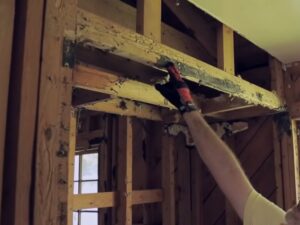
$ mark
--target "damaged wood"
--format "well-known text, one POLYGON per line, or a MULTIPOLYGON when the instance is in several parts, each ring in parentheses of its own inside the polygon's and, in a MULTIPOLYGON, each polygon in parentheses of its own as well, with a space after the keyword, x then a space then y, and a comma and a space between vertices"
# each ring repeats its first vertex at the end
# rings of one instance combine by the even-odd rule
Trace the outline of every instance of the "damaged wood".
POLYGON ((109 53, 118 55, 153 67, 157 67, 161 68, 167 61, 172 61, 177 64, 185 79, 214 89, 228 94, 232 96, 244 99, 246 102, 267 107, 271 109, 279 111, 284 110, 284 106, 276 94, 248 82, 238 77, 233 76, 223 71, 168 47, 158 43, 144 36, 138 34, 120 26, 108 20, 102 18, 83 10, 78 10, 77 14, 78 18, 76 40, 79 45, 90 46, 95 47, 109 53))
POLYGON ((75 67, 75 72, 73 78, 73 86, 81 88, 96 91, 107 94, 120 97, 142 102, 160 106, 175 109, 175 107, 164 98, 153 86, 137 81, 128 79, 124 77, 114 75, 111 73, 79 65, 75 67))
POLYGON ((163 119, 162 110, 161 108, 142 103, 130 100, 117 98, 109 98, 111 99, 106 99, 102 101, 95 102, 84 104, 77 107, 82 108, 89 110, 108 113, 117 114, 123 116, 133 116, 139 118, 152 120, 157 121, 162 121, 163 119))

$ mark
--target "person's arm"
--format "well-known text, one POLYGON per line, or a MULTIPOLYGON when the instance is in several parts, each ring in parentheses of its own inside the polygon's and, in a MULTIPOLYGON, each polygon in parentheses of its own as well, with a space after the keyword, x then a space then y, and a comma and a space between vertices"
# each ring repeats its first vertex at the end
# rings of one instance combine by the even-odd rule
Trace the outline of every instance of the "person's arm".
POLYGON ((247 199, 253 188, 243 171, 237 159, 229 148, 217 135, 210 127, 202 116, 200 112, 196 111, 183 113, 183 116, 188 126, 199 154, 203 161, 207 166, 221 189, 227 198, 231 203, 242 220, 247 199))
POLYGON ((253 189, 249 181, 241 168, 237 159, 227 145, 217 136, 204 119, 195 105, 191 96, 189 88, 183 80, 179 71, 174 65, 173 63, 169 62, 166 67, 170 75, 170 81, 163 85, 157 84, 156 89, 174 105, 177 107, 182 114, 188 126, 197 148, 199 154, 203 161, 207 166, 223 192, 233 206, 242 220, 246 202, 250 193, 253 189))

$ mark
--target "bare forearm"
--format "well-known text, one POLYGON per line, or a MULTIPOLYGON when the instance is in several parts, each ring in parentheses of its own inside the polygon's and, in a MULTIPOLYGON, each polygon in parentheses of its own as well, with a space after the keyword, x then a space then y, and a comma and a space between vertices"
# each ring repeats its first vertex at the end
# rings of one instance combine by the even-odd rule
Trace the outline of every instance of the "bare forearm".
POLYGON ((237 159, 229 148, 215 133, 210 127, 199 112, 193 111, 194 112, 185 113, 183 116, 188 126, 197 148, 199 155, 207 166, 221 189, 232 204, 242 219, 245 204, 250 193, 253 188, 250 183, 239 164, 237 159))

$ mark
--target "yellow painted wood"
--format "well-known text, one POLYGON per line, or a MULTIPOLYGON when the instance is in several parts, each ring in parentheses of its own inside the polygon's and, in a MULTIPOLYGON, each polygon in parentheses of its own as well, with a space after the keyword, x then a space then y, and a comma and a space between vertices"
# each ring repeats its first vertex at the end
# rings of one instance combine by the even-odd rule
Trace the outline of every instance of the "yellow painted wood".
POLYGON ((115 75, 111 73, 84 66, 78 65, 75 69, 73 76, 73 86, 94 91, 99 91, 102 93, 125 98, 137 101, 151 104, 173 109, 176 108, 170 103, 151 85, 137 81, 128 79, 120 76, 115 75))
POLYGON ((137 20, 136 18, 137 26, 137 32, 142 34, 158 42, 161 42, 161 24, 162 8, 162 4, 161 0, 138 0, 137 3, 137 20))
POLYGON ((235 70, 234 51, 234 31, 230 28, 223 24, 218 28, 217 49, 217 56, 218 67, 222 69, 226 72, 230 74, 235 74, 235 70))
MULTIPOLYGON (((119 77, 111 73, 79 65, 74 69, 73 80, 73 85, 78 88, 86 89, 102 93, 109 94, 118 98, 109 99, 88 103, 78 106, 90 110, 129 116, 134 116, 141 118, 158 121, 163 120, 165 117, 162 108, 168 108, 166 109, 176 110, 174 106, 167 102, 155 89, 152 85, 119 77)), ((254 107, 250 104, 246 104, 243 100, 237 99, 232 99, 227 96, 223 95, 222 96, 204 101, 198 101, 201 106, 202 113, 207 116, 222 118, 227 118, 217 114, 254 107)))
MULTIPOLYGON (((83 0, 79 0, 79 5, 81 8, 112 21, 133 31, 137 30, 136 29, 136 24, 137 12, 136 8, 129 5, 119 0, 88 0, 90 1, 83 0)), ((210 57, 207 53, 206 55, 206 50, 199 42, 185 34, 166 24, 162 22, 161 42, 166 45, 190 55, 205 61, 211 64, 215 65, 216 63, 215 57, 210 57)))
POLYGON ((220 91, 236 97, 244 99, 246 102, 267 107, 276 110, 283 110, 283 106, 281 101, 276 94, 248 82, 238 77, 233 76, 219 69, 184 54, 154 41, 146 37, 133 32, 110 21, 94 15, 83 10, 78 10, 77 32, 76 39, 79 44, 83 44, 95 47, 120 56, 145 64, 152 66, 160 66, 167 61, 171 60, 177 62, 185 79, 220 91))
POLYGON ((115 98, 110 98, 112 99, 107 99, 102 101, 89 103, 87 104, 81 105, 78 107, 83 108, 89 110, 102 112, 116 114, 123 116, 131 116, 139 118, 152 120, 156 121, 160 121, 163 120, 161 108, 146 104, 125 99, 115 98))

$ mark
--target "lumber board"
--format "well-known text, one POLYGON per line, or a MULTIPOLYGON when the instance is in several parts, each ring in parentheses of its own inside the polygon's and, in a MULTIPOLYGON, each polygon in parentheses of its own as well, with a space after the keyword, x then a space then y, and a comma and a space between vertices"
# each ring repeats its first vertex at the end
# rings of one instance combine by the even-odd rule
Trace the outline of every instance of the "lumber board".
POLYGON ((136 28, 137 32, 142 34, 158 42, 161 42, 161 32, 162 28, 161 26, 162 8, 162 4, 161 0, 141 0, 137 1, 137 16, 136 21, 137 25, 136 28))
MULTIPOLYGON (((130 115, 153 120, 163 120, 163 112, 160 117, 158 112, 162 110, 158 107, 174 109, 176 108, 160 95, 152 85, 122 77, 113 73, 81 65, 77 65, 74 70, 73 79, 73 86, 79 88, 98 92, 107 94, 124 99, 123 100, 103 100, 96 102, 87 103, 80 106, 91 110, 130 116, 130 115), (117 101, 121 102, 125 102, 127 108, 121 106, 124 104, 117 105, 117 101), (132 100, 138 102, 133 104, 132 100), (148 105, 142 103, 144 103, 150 104, 148 105)), ((260 115, 269 114, 273 112, 264 108, 260 108, 256 109, 255 105, 248 104, 242 99, 228 97, 224 93, 224 95, 211 99, 199 102, 203 115, 213 117, 220 119, 234 119, 243 116, 242 118, 260 115), (239 111, 243 111, 246 110, 248 112, 240 114, 239 111)))
POLYGON ((118 190, 120 194, 120 204, 118 210, 118 225, 132 225, 132 180, 133 152, 133 137, 132 118, 128 117, 120 117, 119 119, 118 134, 119 132, 118 139, 119 137, 118 146, 118 190))
MULTIPOLYGON (((37 3, 32 0, 28 0, 17 3, 15 9, 11 7, 14 1, 6 2, 6 7, 7 12, 0 14, 8 17, 3 20, 6 23, 1 32, 0 37, 5 32, 9 32, 3 35, 10 36, 9 31, 9 22, 10 16, 6 13, 11 13, 16 16, 14 22, 14 38, 5 41, 0 38, 1 44, 6 45, 0 50, 8 48, 13 39, 13 51, 11 61, 12 66, 10 71, 9 98, 7 116, 5 169, 4 180, 3 211, 3 220, 0 224, 8 224, 13 225, 30 223, 31 190, 33 181, 32 168, 35 143, 36 122, 38 91, 38 84, 40 73, 40 60, 43 12, 43 1, 37 3)), ((2 75, 6 84, 5 75, 5 71, 0 70, 2 86, 2 75)), ((4 63, 11 57, 5 56, 4 63)), ((0 122, 1 129, 6 127, 0 122)), ((6 106, 3 102, 4 114, 6 106)), ((2 89, 0 95, 2 100, 2 89)), ((3 64, 1 59, 1 68, 3 64)), ((2 161, 0 163, 2 168, 2 161)))
POLYGON ((157 121, 161 121, 162 119, 161 111, 158 107, 154 107, 146 104, 136 102, 129 100, 117 98, 109 98, 111 99, 106 99, 102 101, 100 101, 79 105, 78 107, 93 111, 103 112, 107 113, 116 114, 123 116, 131 116, 146 119, 157 121))
POLYGON ((296 120, 292 119, 291 120, 291 129, 292 137, 291 135, 293 145, 292 152, 292 157, 293 163, 292 161, 293 167, 293 173, 294 179, 295 185, 294 183, 295 189, 295 202, 298 203, 300 199, 300 178, 299 157, 299 152, 298 133, 298 125, 296 120))
POLYGON ((68 221, 68 225, 73 225, 73 208, 74 178, 74 171, 75 153, 76 149, 77 129, 77 113, 75 109, 72 109, 70 113, 71 113, 70 120, 69 140, 69 145, 68 164, 68 203, 69 201, 68 208, 68 221))
MULTIPOLYGON (((4 157, 5 143, 6 121, 7 109, 8 97, 10 74, 10 70, 12 50, 12 45, 14 24, 15 8, 15 1, 6 0, 0 2, 0 16, 1 14, 0 25, 1 29, 0 36, 0 46, 1 50, 0 61, 0 72, 1 76, 0 89, 0 103, 1 107, 0 122, 0 203, 2 198, 2 185, 3 177, 4 157)), ((0 222, 1 220, 1 216, 2 210, 0 210, 0 222)))
POLYGON ((230 74, 235 74, 234 50, 234 31, 230 28, 223 24, 222 23, 218 29, 217 38, 217 57, 218 67, 230 74))
POLYGON ((267 107, 271 109, 280 111, 284 109, 282 103, 276 94, 248 82, 238 77, 233 76, 223 71, 196 59, 170 48, 154 41, 146 37, 133 32, 110 21, 90 13, 84 10, 78 9, 77 14, 77 31, 76 40, 79 45, 91 46, 102 50, 108 53, 114 54, 154 67, 160 67, 168 61, 172 61, 176 63, 180 69, 185 79, 214 89, 245 100, 246 102, 267 107))
MULTIPOLYGON (((100 0, 102 1, 94 0, 88 0, 90 1, 83 0, 79 0, 79 7, 86 10, 115 22, 116 23, 134 31, 136 31, 137 9, 121 1, 117 0, 100 0)), ((162 22, 161 42, 173 48, 200 59, 205 61, 211 64, 216 64, 216 60, 212 57, 206 53, 206 49, 198 42, 194 39, 170 26, 162 22)))
POLYGON ((175 146, 173 137, 171 137, 165 134, 163 137, 162 142, 162 185, 164 197, 162 204, 162 224, 165 225, 171 224, 175 224, 176 219, 175 216, 175 160, 174 156, 175 154, 175 149, 174 148, 175 146))
MULTIPOLYGON (((119 197, 117 192, 101 192, 103 193, 89 194, 74 195, 72 196, 73 200, 73 205, 72 210, 74 211, 82 209, 95 208, 100 208, 117 207, 118 205, 118 197, 119 197)), ((163 199, 162 190, 158 189, 154 189, 152 190, 145 190, 133 191, 132 194, 132 205, 137 205, 155 203, 162 202, 163 199)))
POLYGON ((91 68, 85 66, 77 65, 75 71, 73 78, 73 85, 76 87, 96 91, 107 94, 137 101, 165 107, 175 109, 175 107, 170 103, 152 86, 148 84, 133 80, 123 77, 114 75, 111 73, 91 68))
POLYGON ((63 65, 62 61, 64 41, 64 38, 68 39, 68 43, 73 42, 72 38, 75 33, 75 20, 77 4, 77 0, 66 0, 64 1, 46 1, 45 5, 45 9, 42 60, 39 99, 39 110, 37 130, 36 157, 36 165, 35 169, 36 175, 34 198, 34 225, 45 225, 50 223, 55 224, 68 224, 68 159, 70 118, 72 91, 72 69, 67 64, 63 65))

